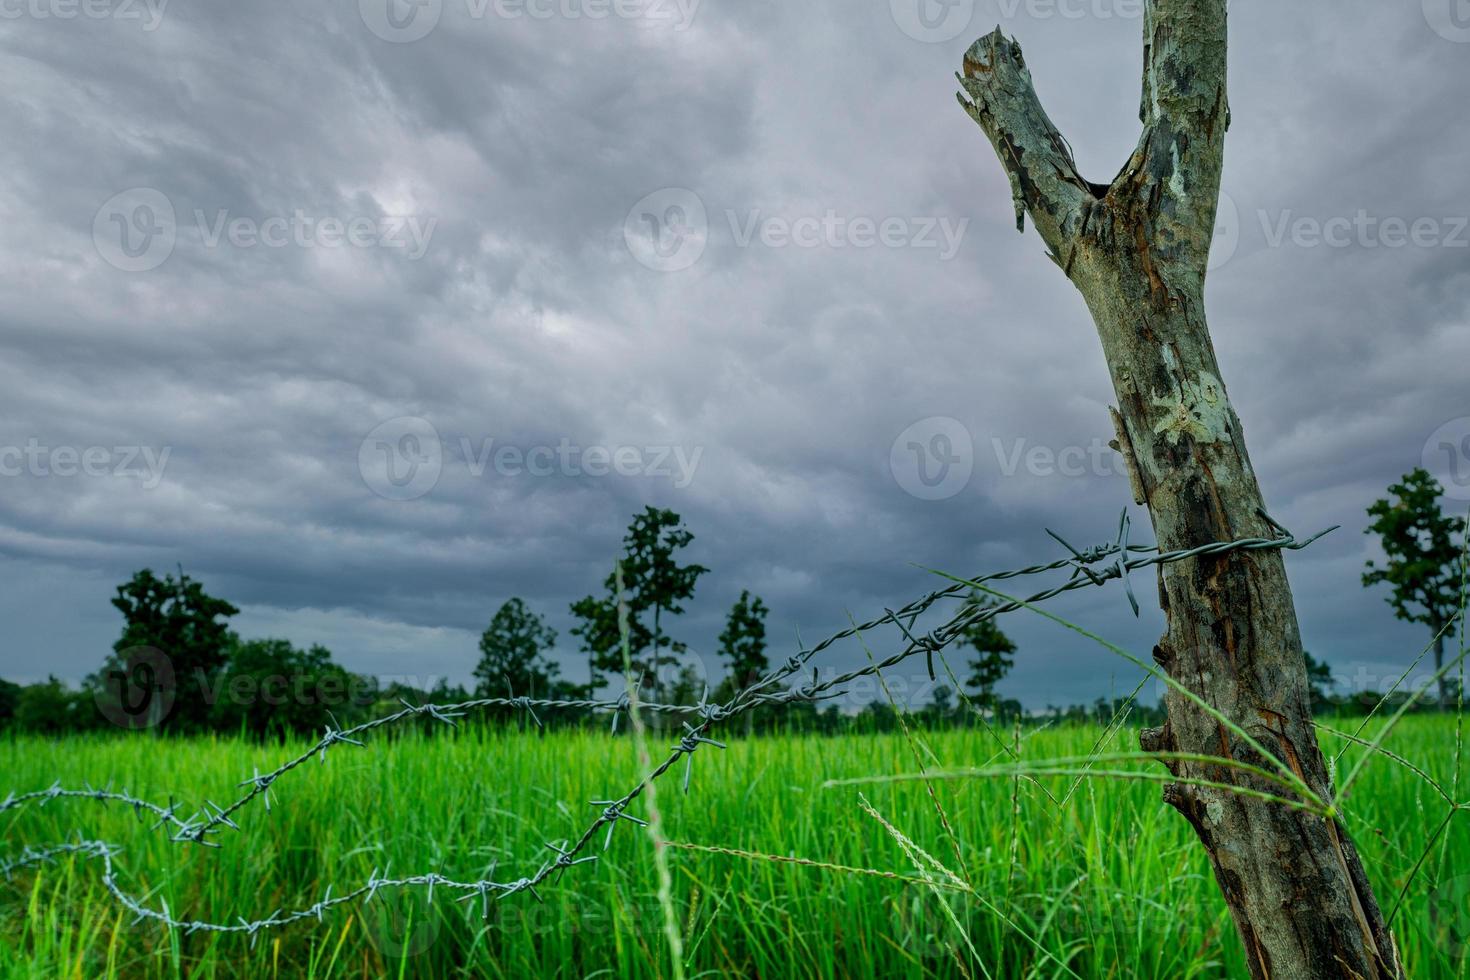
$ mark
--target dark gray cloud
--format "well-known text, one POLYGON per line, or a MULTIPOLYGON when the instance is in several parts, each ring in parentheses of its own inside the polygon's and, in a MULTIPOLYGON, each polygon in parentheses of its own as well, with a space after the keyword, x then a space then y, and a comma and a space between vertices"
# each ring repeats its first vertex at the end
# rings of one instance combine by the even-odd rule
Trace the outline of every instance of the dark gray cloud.
MULTIPOLYGON (((74 7, 56 0, 0 5, 1 107, 0 444, 30 455, 0 493, 0 676, 83 675, 99 661, 119 628, 107 597, 134 568, 182 565, 243 606, 240 631, 328 644, 352 668, 386 674, 468 677, 477 633, 503 598, 521 594, 561 629, 569 674, 582 670, 567 631, 567 602, 600 587, 629 516, 647 503, 676 508, 698 537, 690 557, 712 567, 680 631, 707 654, 728 604, 747 586, 766 596, 779 650, 940 585, 925 567, 973 574, 1054 555, 1043 526, 1088 545, 1109 536, 1128 492, 1106 451, 1110 386, 1086 310, 1031 234, 1015 235, 1007 184, 982 135, 954 104, 952 72, 966 44, 998 22, 1022 39, 1042 96, 1092 179, 1107 180, 1134 146, 1140 57, 1138 4, 1129 0, 960 0, 920 22, 908 0, 787 4, 636 0, 439 0, 419 7, 388 0, 268 6, 207 2, 74 7), (969 439, 971 475, 946 499, 932 501, 890 454, 901 431, 952 418, 969 439), (402 448, 439 450, 432 489, 418 497, 402 448), (660 253, 642 239, 652 220, 665 230, 660 253)), ((1470 41, 1445 0, 1353 1, 1234 9, 1228 211, 1208 292, 1216 344, 1275 516, 1300 530, 1345 527, 1290 563, 1309 647, 1349 673, 1407 664, 1423 640, 1359 587, 1365 505, 1427 452, 1448 476, 1466 418, 1469 131, 1451 124, 1470 75, 1470 41)), ((1034 615, 1007 623, 1024 650, 1007 690, 1036 706, 1131 689, 1136 669, 1034 615)), ((1139 577, 1146 614, 1134 621, 1119 591, 1066 597, 1055 609, 1144 654, 1160 628, 1149 577, 1139 577)))

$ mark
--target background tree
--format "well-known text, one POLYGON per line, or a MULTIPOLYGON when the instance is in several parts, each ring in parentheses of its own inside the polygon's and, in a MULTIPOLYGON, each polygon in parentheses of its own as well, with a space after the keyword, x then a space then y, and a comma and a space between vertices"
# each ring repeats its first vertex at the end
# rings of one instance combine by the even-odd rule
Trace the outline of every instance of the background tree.
MULTIPOLYGON (((710 696, 713 701, 724 704, 770 670, 767 654, 765 618, 769 610, 760 598, 751 595, 747 589, 743 591, 727 615, 726 623, 718 639, 718 656, 724 660, 728 668, 726 675, 714 688, 710 696)), ((744 725, 747 736, 759 728, 766 729, 791 720, 789 716, 796 704, 767 705, 765 710, 746 712, 744 725)), ((703 692, 695 691, 695 699, 703 692)))
POLYGON ((765 620, 768 610, 761 598, 752 596, 748 590, 742 590, 741 595, 728 613, 725 627, 719 636, 719 655, 725 660, 736 691, 742 690, 765 674, 769 668, 769 660, 766 653, 766 633, 765 620))
POLYGON ((954 691, 948 685, 938 684, 932 692, 932 706, 933 712, 937 719, 943 721, 948 721, 952 719, 955 713, 954 691))
MULTIPOLYGON (((1463 522, 1446 516, 1438 503, 1444 489, 1427 470, 1416 468, 1387 490, 1395 499, 1379 499, 1367 509, 1373 520, 1364 533, 1379 535, 1387 561, 1384 567, 1369 559, 1362 581, 1366 588, 1385 582, 1392 588, 1387 598, 1398 619, 1425 624, 1434 634, 1436 671, 1443 668, 1446 635, 1454 636, 1454 625, 1461 608, 1464 544, 1455 542, 1455 534, 1464 530, 1463 522)), ((1439 677, 1439 706, 1450 704, 1448 678, 1439 677)))
POLYGON ((129 582, 119 586, 111 604, 121 612, 126 623, 103 669, 87 679, 88 688, 105 691, 110 673, 127 670, 127 652, 140 647, 154 647, 169 658, 177 687, 174 710, 161 724, 168 728, 203 728, 211 711, 205 695, 227 661, 231 639, 226 620, 240 612, 233 604, 205 593, 202 584, 180 571, 177 579, 171 574, 160 580, 150 568, 137 572, 129 582))
POLYGON ((478 680, 477 695, 483 697, 524 696, 545 698, 550 695, 561 668, 544 655, 556 644, 557 634, 541 617, 532 612, 522 599, 513 596, 499 608, 479 640, 481 658, 473 673, 478 680))
MULTIPOLYGON (((993 617, 968 625, 963 631, 963 644, 975 649, 977 656, 968 663, 971 673, 965 684, 976 691, 970 698, 978 709, 995 711, 1000 707, 995 690, 996 685, 1007 675, 1014 663, 1013 656, 1017 649, 1014 643, 1000 628, 993 617)), ((997 604, 982 592, 972 592, 966 601, 968 607, 980 609, 992 608, 997 604)))
POLYGON ((0 679, 0 730, 14 725, 16 711, 23 690, 22 686, 6 680, 0 679))
POLYGON ((96 727, 98 718, 91 696, 73 690, 53 675, 44 682, 28 685, 21 689, 15 708, 15 726, 23 732, 57 736, 96 727))
POLYGON ((1320 710, 1333 701, 1332 691, 1334 679, 1329 665, 1316 659, 1308 652, 1304 651, 1304 655, 1311 699, 1314 710, 1320 710))
MULTIPOLYGON (((1227 87, 1227 0, 1144 0, 1141 132, 1130 156, 1107 182, 1082 176, 1068 142, 1045 112, 1019 44, 998 30, 972 44, 960 63, 961 105, 986 134, 1006 174, 1019 230, 1028 214, 1053 263, 1078 289, 1093 318, 1118 403, 1111 417, 1135 502, 1147 505, 1161 551, 1273 534, 1238 416, 1229 396, 1206 320, 1205 285, 1217 216, 1230 102, 1227 87)), ((1206 757, 1225 758, 1273 770, 1279 763, 1220 725, 1222 716, 1238 731, 1257 731, 1318 799, 1335 798, 1314 726, 1297 617, 1280 550, 1200 555, 1159 568, 1159 589, 1168 629, 1153 651, 1160 667, 1180 686, 1164 694, 1168 724, 1143 730, 1139 743, 1177 778, 1166 784, 1162 798, 1190 823, 1208 857, 1256 978, 1354 976, 1375 980, 1402 976, 1394 941, 1345 823, 1242 793, 1233 784, 1268 794, 1272 783, 1206 757)))
MULTIPOLYGON (((679 704, 696 704, 706 692, 707 679, 697 667, 691 664, 684 664, 678 671, 663 687, 670 703, 679 704)), ((753 713, 747 713, 747 723, 753 713)))
POLYGON ((376 698, 376 682, 353 674, 333 661, 330 651, 319 644, 302 651, 284 639, 241 640, 231 636, 227 660, 210 689, 210 726, 219 731, 245 734, 258 738, 317 733, 334 718, 338 724, 350 727, 376 698))
MULTIPOLYGON (((471 693, 461 685, 450 683, 447 678, 438 678, 431 687, 418 687, 401 680, 388 680, 378 685, 375 702, 365 710, 368 717, 378 717, 401 710, 404 702, 419 705, 427 703, 442 704, 460 703, 471 699, 471 693)), ((418 731, 436 737, 440 735, 442 730, 450 730, 447 726, 426 715, 416 721, 418 731)))
MULTIPOLYGON (((678 513, 649 507, 634 518, 625 536, 622 568, 628 611, 629 650, 636 675, 653 675, 655 698, 660 689, 659 669, 678 662, 674 654, 683 653, 687 647, 664 632, 664 614, 677 615, 685 611, 682 603, 692 597, 698 577, 709 570, 697 564, 679 566, 675 553, 692 543, 694 536, 683 527, 678 513)), ((615 572, 604 583, 606 594, 601 598, 589 596, 572 604, 571 611, 580 623, 572 630, 589 656, 593 689, 604 684, 603 672, 622 672, 623 664, 617 620, 617 585, 615 572)))

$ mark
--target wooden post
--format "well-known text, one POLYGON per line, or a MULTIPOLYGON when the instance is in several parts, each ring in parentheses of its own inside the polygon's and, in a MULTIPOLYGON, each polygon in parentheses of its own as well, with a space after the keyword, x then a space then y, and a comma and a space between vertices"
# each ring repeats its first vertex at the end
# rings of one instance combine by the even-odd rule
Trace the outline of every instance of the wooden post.
MULTIPOLYGON (((1226 82, 1226 0, 1147 0, 1141 134, 1136 150, 1109 185, 1092 184, 1079 175, 1069 146, 1043 111, 1018 44, 997 31, 977 41, 963 57, 961 103, 989 138, 1011 182, 1019 228, 1028 213, 1056 263, 1079 289, 1095 321, 1116 393, 1117 447, 1126 456, 1134 492, 1148 506, 1161 550, 1273 533, 1257 512, 1263 504, 1238 417, 1228 397, 1206 323, 1203 292, 1218 202, 1225 136, 1230 119, 1226 82)), ((1256 978, 1402 977, 1397 952, 1354 846, 1341 822, 1272 802, 1190 783, 1191 778, 1273 789, 1231 767, 1173 760, 1166 764, 1181 781, 1167 785, 1163 798, 1189 821, 1207 851, 1256 978)), ((1164 671, 1267 747, 1323 799, 1332 800, 1330 780, 1315 735, 1297 619, 1281 553, 1267 550, 1192 559, 1159 568, 1159 594, 1169 624, 1153 655, 1164 671)), ((1166 695, 1167 724, 1142 734, 1145 751, 1207 754, 1271 769, 1275 766, 1188 699, 1173 691, 1166 695)))

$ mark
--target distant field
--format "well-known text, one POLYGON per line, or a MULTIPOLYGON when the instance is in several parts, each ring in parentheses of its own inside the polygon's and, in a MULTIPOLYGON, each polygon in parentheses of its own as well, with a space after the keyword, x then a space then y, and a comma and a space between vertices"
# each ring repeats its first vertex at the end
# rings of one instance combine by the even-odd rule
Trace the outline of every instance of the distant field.
MULTIPOLYGON (((825 780, 916 771, 914 749, 901 735, 732 739, 727 751, 698 751, 689 797, 678 792, 683 766, 658 783, 667 839, 911 875, 916 871, 890 833, 860 807, 859 792, 900 831, 971 884, 973 894, 848 872, 681 849, 669 850, 689 976, 962 976, 957 957, 973 977, 1185 978, 1244 975, 1233 932, 1203 856, 1182 818, 1161 804, 1158 784, 1112 777, 1087 779, 1061 808, 1032 786, 1005 778, 935 782, 961 847, 957 858, 923 783, 822 787, 825 780)), ((215 851, 173 844, 122 807, 61 800, 0 815, 5 857, 78 834, 124 845, 117 863, 120 886, 182 916, 226 922, 314 904, 331 884, 338 894, 366 880, 374 869, 477 879, 498 859, 498 878, 530 874, 548 853, 542 843, 579 835, 595 812, 585 801, 619 796, 636 782, 632 742, 587 732, 521 734, 470 729, 452 737, 376 738, 364 750, 346 745, 278 782, 270 815, 255 803, 215 851)), ((450 892, 379 895, 372 903, 258 937, 166 935, 157 925, 135 926, 101 886, 98 863, 77 857, 0 881, 0 964, 9 976, 128 977, 338 976, 658 977, 671 975, 648 837, 625 823, 597 863, 572 868, 555 884, 493 904, 486 924, 477 901, 460 904, 450 892)), ((0 741, 0 793, 110 781, 150 800, 231 801, 255 765, 271 768, 297 749, 221 740, 161 741, 139 738, 0 741)), ((1381 756, 1371 763, 1345 806, 1382 902, 1392 905, 1449 807, 1421 777, 1381 756)), ((1470 829, 1452 822, 1410 888, 1393 924, 1411 977, 1470 977, 1470 829)), ((1454 780, 1455 720, 1417 717, 1405 720, 1387 745, 1449 788, 1454 780)), ((995 758, 997 742, 981 729, 922 735, 940 768, 982 765, 995 758)), ((1030 733, 1021 746, 1027 761, 1087 754, 1103 733, 1099 727, 1070 727, 1030 733)), ((1107 751, 1137 751, 1133 730, 1114 736, 1107 751)), ((1071 780, 1042 780, 1060 798, 1071 780)))

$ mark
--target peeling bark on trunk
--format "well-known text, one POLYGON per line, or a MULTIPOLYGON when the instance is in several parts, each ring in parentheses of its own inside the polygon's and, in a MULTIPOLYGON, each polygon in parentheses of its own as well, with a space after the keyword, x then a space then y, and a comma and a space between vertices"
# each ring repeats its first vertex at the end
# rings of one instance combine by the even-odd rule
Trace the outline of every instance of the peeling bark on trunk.
MULTIPOLYGON (((1273 533, 1257 512, 1263 505, 1238 418, 1227 396, 1205 320, 1203 290, 1215 219, 1229 110, 1226 87, 1226 0, 1149 0, 1146 12, 1141 139, 1127 163, 1109 186, 1088 183, 1078 172, 1069 147, 1041 108, 1017 43, 996 32, 975 42, 963 59, 961 103, 989 137, 1011 181, 1019 227, 1028 212, 1056 263, 1081 292, 1097 325, 1118 400, 1114 421, 1136 496, 1148 506, 1161 549, 1186 549, 1214 541, 1273 533)), ((1278 803, 1182 782, 1167 785, 1163 798, 1189 821, 1206 848, 1255 977, 1402 977, 1397 952, 1354 846, 1340 822, 1278 803)), ((1160 598, 1169 624, 1153 655, 1170 676, 1248 732, 1326 801, 1334 797, 1311 719, 1309 690, 1295 611, 1280 551, 1255 551, 1195 559, 1159 567, 1160 598)), ((1171 690, 1164 698, 1169 721, 1140 738, 1145 751, 1212 755, 1267 768, 1274 766, 1185 697, 1171 690)), ((1224 766, 1170 760, 1174 776, 1281 791, 1224 766)))

